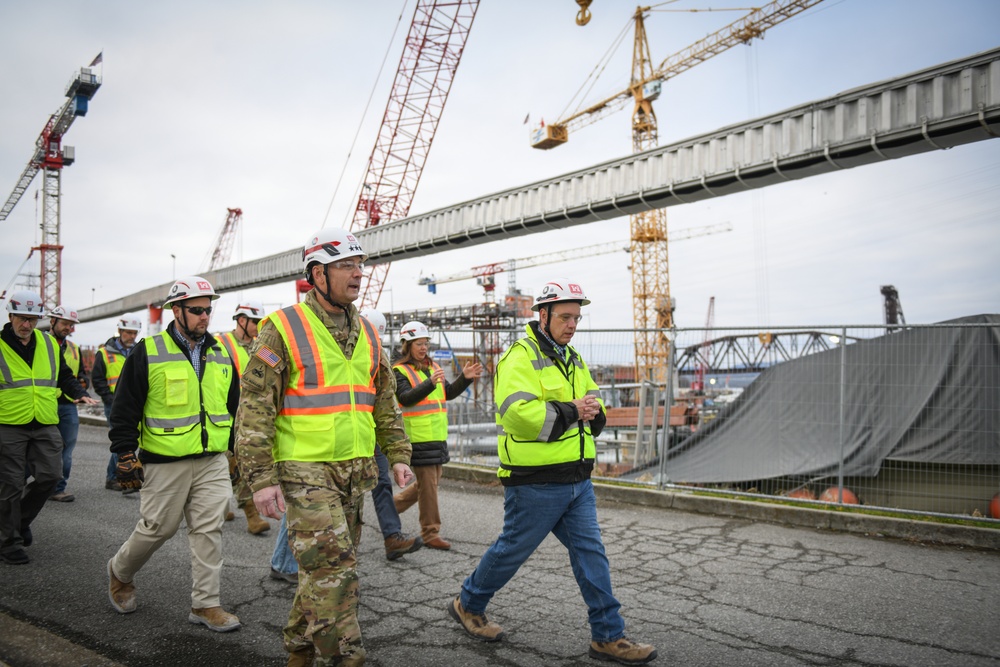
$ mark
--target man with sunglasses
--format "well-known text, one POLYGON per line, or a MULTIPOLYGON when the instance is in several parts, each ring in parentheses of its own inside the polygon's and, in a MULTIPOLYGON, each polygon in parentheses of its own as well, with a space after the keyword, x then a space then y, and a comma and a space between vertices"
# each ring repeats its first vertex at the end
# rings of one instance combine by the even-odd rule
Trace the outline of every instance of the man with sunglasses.
POLYGON ((232 450, 232 421, 239 402, 239 379, 227 350, 208 332, 212 302, 218 298, 211 284, 197 275, 175 281, 163 305, 171 307, 174 319, 164 332, 145 338, 127 358, 115 390, 110 419, 111 450, 118 454, 118 480, 123 488, 141 487, 140 519, 130 537, 107 563, 108 595, 114 609, 123 614, 137 610, 134 577, 157 549, 176 533, 182 520, 186 522, 191 555, 193 586, 188 621, 222 633, 240 628, 240 619, 221 608, 222 528, 232 489, 225 452, 232 450))
POLYGON ((376 439, 401 487, 414 479, 409 464, 411 450, 394 397, 395 382, 374 324, 360 316, 353 302, 359 297, 366 255, 357 238, 347 230, 327 228, 313 235, 304 246, 303 259, 311 289, 303 302, 272 313, 263 321, 243 376, 240 408, 237 418, 237 454, 241 471, 254 493, 254 501, 260 514, 277 519, 286 511, 289 540, 299 565, 298 587, 283 635, 289 665, 363 665, 366 654, 357 615, 359 592, 357 562, 364 494, 376 486, 379 471, 374 454, 376 439))
MULTIPOLYGON (((218 339, 226 348, 233 361, 237 374, 241 375, 249 359, 249 350, 258 333, 258 324, 264 316, 264 306, 259 300, 248 299, 240 301, 234 313, 235 328, 231 331, 219 334, 218 339)), ((270 524, 259 515, 253 503, 252 493, 243 478, 239 475, 235 456, 231 456, 229 464, 233 491, 239 506, 243 509, 247 519, 247 532, 256 535, 262 534, 270 529, 270 524)), ((227 512, 226 521, 233 519, 232 512, 227 512)))
POLYGON ((596 458, 596 440, 607 420, 598 388, 579 352, 569 345, 581 317, 581 307, 590 303, 579 284, 559 277, 545 284, 532 307, 540 317, 526 325, 527 336, 515 342, 500 358, 493 378, 500 464, 497 474, 504 488, 504 523, 501 535, 486 551, 476 569, 464 581, 459 595, 447 604, 447 611, 472 638, 489 643, 503 638, 503 629, 484 615, 487 604, 551 532, 567 548, 573 572, 587 607, 591 633, 589 657, 632 665, 648 663, 658 655, 654 647, 627 639, 619 603, 612 593, 610 570, 597 520, 596 501, 590 477, 596 458))

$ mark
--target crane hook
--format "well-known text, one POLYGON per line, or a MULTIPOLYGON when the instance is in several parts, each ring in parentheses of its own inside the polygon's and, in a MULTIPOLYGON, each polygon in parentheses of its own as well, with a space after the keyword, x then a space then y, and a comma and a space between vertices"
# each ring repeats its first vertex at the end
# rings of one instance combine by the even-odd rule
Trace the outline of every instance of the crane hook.
POLYGON ((580 9, 576 17, 576 25, 583 26, 590 22, 592 16, 588 9, 593 0, 575 0, 580 9))

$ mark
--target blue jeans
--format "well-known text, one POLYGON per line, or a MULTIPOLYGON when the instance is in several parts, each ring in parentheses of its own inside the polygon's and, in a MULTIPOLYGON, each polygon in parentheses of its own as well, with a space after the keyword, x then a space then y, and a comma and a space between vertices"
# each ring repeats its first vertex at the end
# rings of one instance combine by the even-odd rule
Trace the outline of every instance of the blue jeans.
POLYGON ((375 450, 375 458, 378 466, 379 474, 377 486, 371 492, 378 522, 384 539, 401 532, 401 521, 393 500, 392 483, 389 472, 389 466, 387 458, 376 445, 375 450))
POLYGON ((619 612, 620 604, 612 593, 609 565, 601 538, 596 511, 596 500, 590 479, 575 483, 509 486, 505 488, 503 532, 488 549, 472 574, 463 582, 460 602, 467 611, 482 615, 494 594, 506 584, 550 532, 567 548, 573 573, 587 607, 592 639, 601 642, 614 641, 624 636, 624 622, 619 612))
POLYGON ((286 515, 282 515, 278 533, 274 549, 271 560, 271 567, 276 570, 284 574, 298 573, 298 564, 292 552, 288 541, 287 522, 286 515))
POLYGON ((78 438, 79 426, 79 417, 76 404, 58 403, 58 416, 59 420, 57 426, 63 441, 62 458, 62 478, 57 485, 53 493, 57 494, 65 491, 70 474, 72 463, 72 454, 78 438))
MULTIPOLYGON (((106 481, 112 481, 116 480, 117 459, 117 455, 112 452, 106 470, 106 481)), ((106 419, 110 429, 110 422, 111 404, 105 403, 103 407, 106 419)))

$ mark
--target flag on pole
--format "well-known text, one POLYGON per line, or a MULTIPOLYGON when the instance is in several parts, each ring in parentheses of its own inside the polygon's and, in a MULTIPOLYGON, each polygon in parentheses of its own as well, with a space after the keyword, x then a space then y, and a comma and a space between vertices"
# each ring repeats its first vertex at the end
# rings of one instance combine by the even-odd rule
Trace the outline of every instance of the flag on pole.
POLYGON ((530 114, 531 113, 527 114, 522 124, 528 124, 530 118, 530 114))
POLYGON ((103 51, 101 51, 93 60, 90 64, 89 67, 93 67, 103 62, 103 51))

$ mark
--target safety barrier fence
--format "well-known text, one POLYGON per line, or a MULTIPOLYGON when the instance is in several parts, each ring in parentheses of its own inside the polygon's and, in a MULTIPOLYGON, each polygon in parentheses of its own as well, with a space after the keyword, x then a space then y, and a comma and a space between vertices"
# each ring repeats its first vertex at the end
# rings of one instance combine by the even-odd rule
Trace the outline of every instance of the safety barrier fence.
MULTIPOLYGON (((636 382, 634 330, 578 330, 572 344, 587 362, 607 405, 608 423, 599 437, 595 476, 618 478, 656 488, 700 488, 750 496, 779 496, 786 502, 860 504, 904 513, 983 518, 987 525, 1000 518, 1000 316, 977 316, 952 323, 925 325, 835 325, 780 327, 689 328, 658 332, 671 342, 671 363, 664 383, 636 382)), ((454 376, 474 356, 489 370, 463 397, 449 402, 451 457, 455 461, 490 467, 499 465, 490 373, 504 348, 523 334, 523 330, 497 331, 449 331, 434 341, 439 362, 454 376)))

